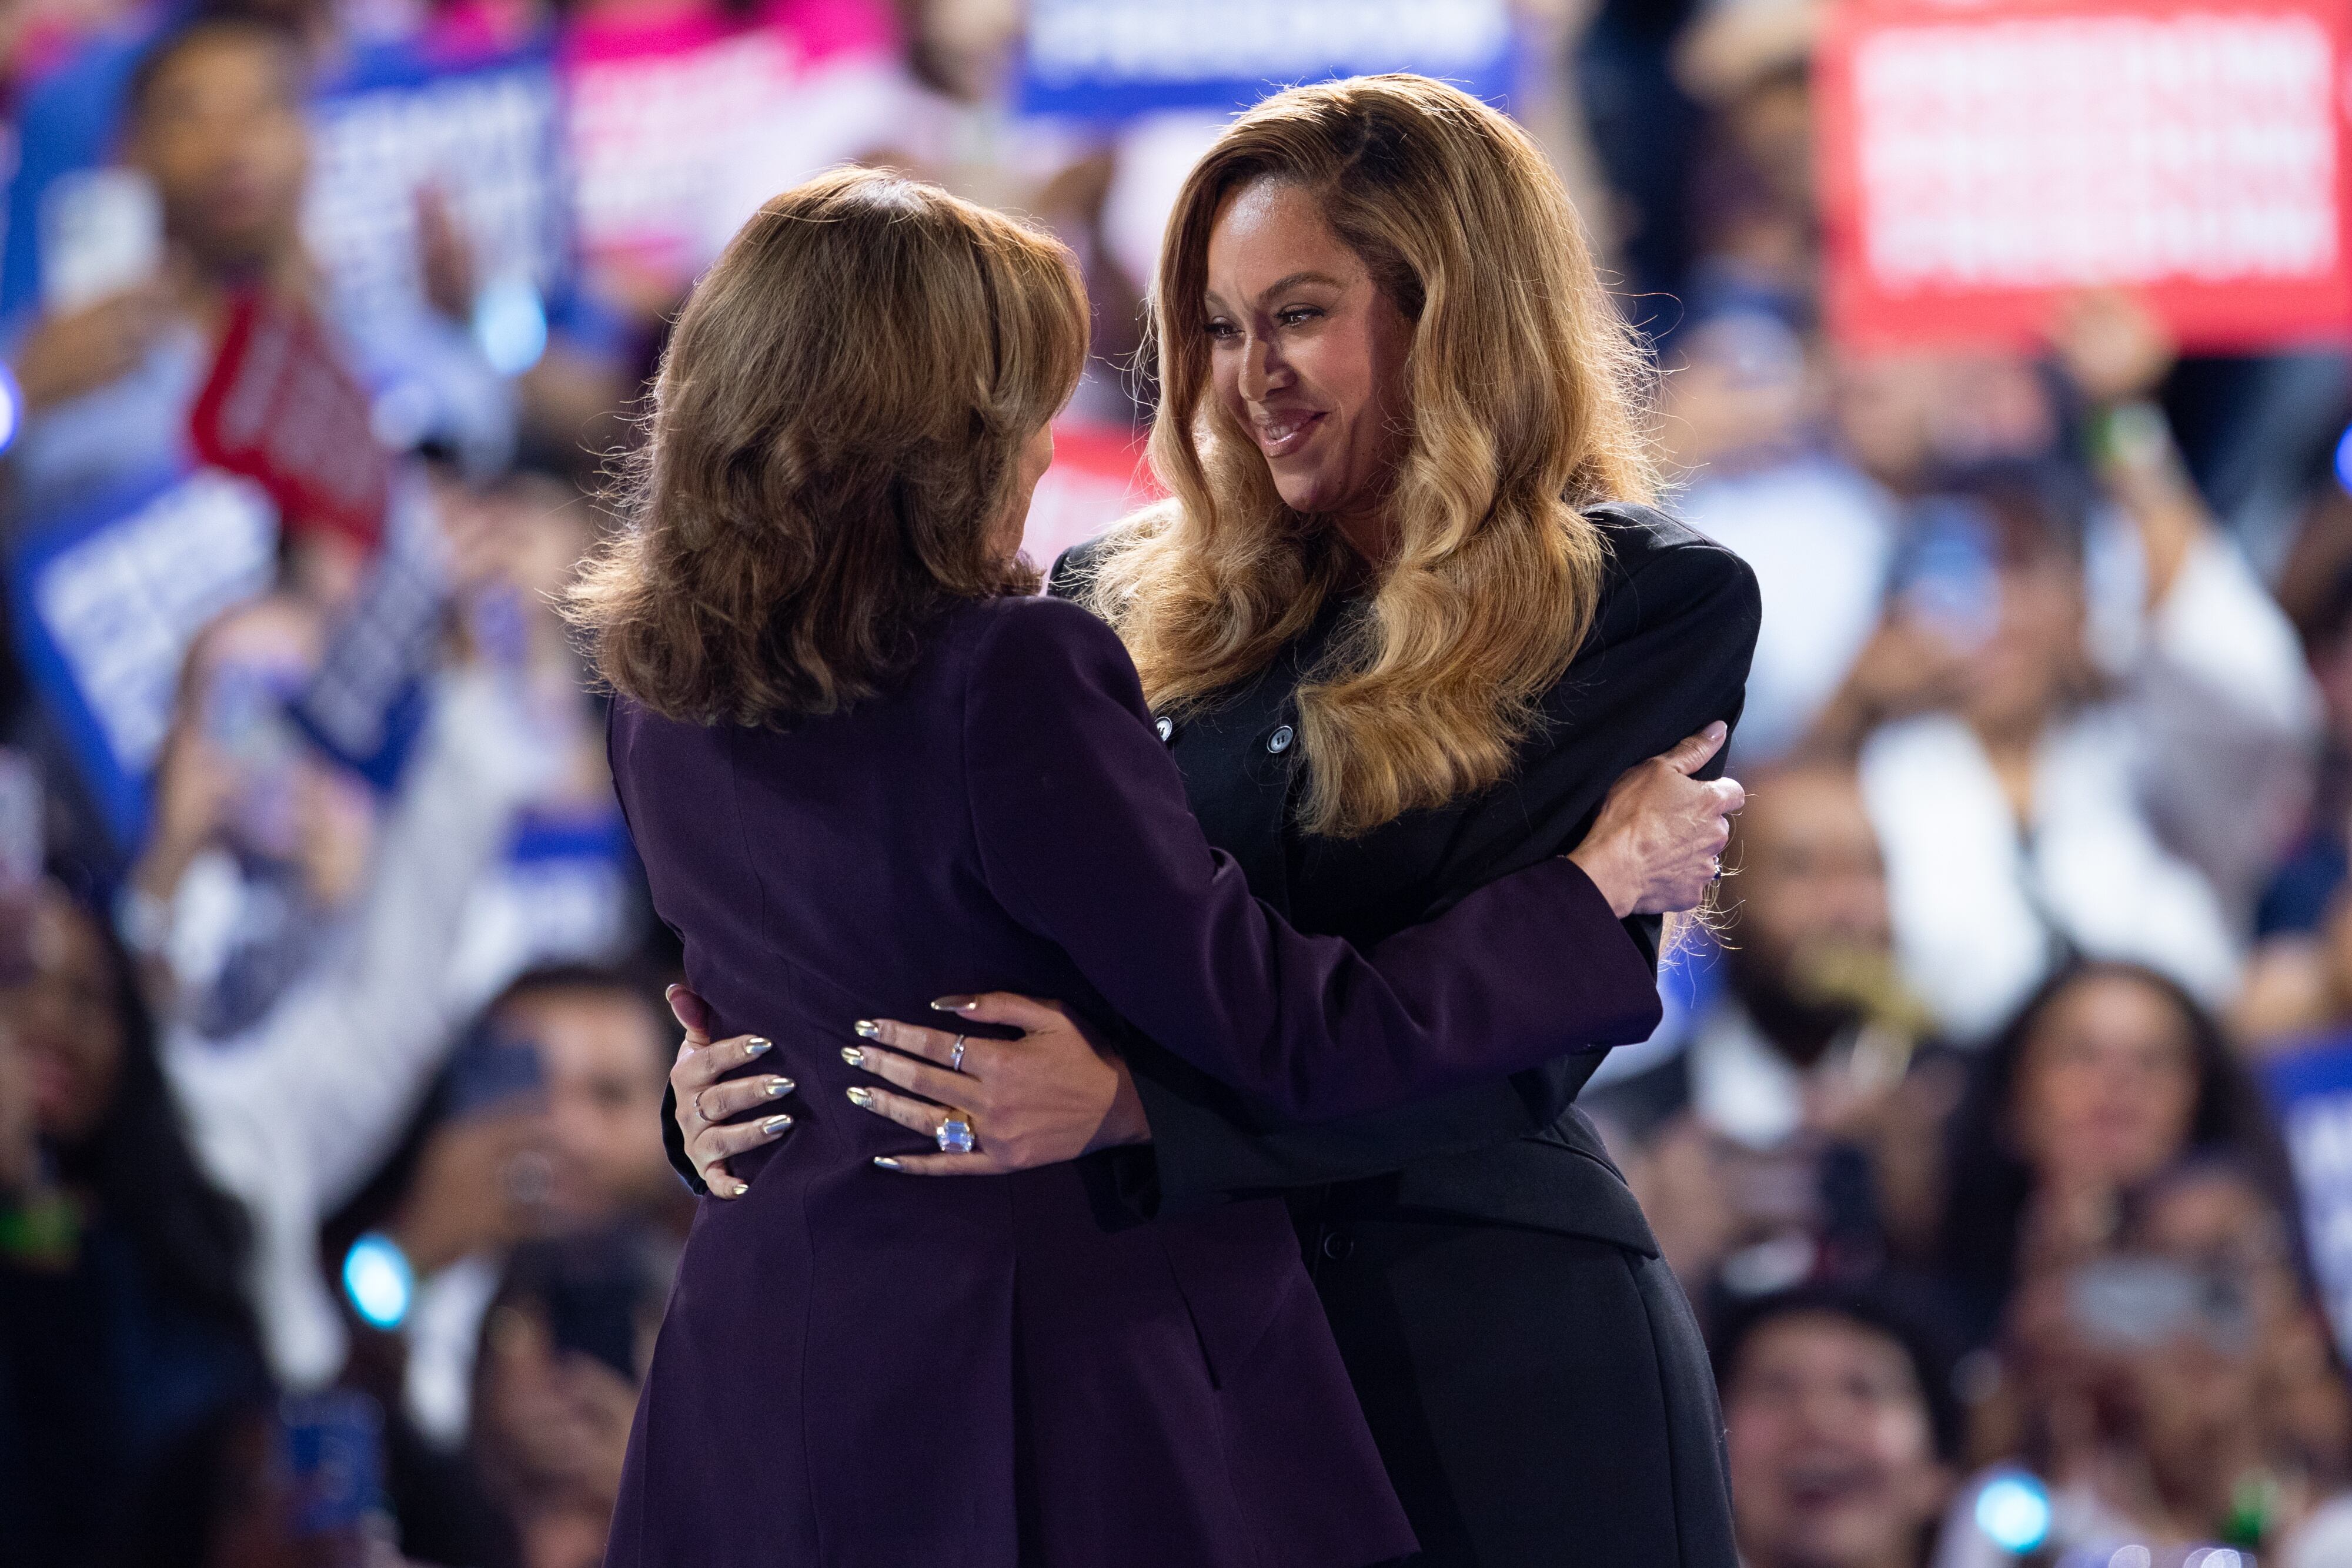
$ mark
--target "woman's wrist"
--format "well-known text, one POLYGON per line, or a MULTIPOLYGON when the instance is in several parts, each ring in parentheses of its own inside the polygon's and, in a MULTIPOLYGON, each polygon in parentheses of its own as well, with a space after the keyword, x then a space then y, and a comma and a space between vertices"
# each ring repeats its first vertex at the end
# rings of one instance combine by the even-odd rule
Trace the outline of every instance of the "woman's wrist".
POLYGON ((1601 841, 1590 837, 1565 857, 1580 868, 1609 904, 1613 915, 1622 921, 1633 913, 1639 898, 1639 881, 1622 854, 1616 852, 1618 841, 1614 837, 1601 841))
POLYGON ((1087 1152, 1119 1145, 1147 1144, 1153 1140, 1148 1117, 1131 1073, 1123 1060, 1114 1057, 1108 1059, 1117 1072, 1117 1084, 1112 1103, 1087 1152))

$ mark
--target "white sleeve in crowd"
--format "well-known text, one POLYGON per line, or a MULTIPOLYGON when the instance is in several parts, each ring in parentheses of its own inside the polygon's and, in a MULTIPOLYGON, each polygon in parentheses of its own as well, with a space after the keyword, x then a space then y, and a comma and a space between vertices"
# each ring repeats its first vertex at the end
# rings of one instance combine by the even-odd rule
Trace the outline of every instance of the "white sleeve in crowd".
POLYGON ((207 1042, 178 1030, 164 1043, 165 1062, 199 1151, 215 1177, 253 1209, 257 1232, 257 1295, 272 1358, 281 1376, 300 1386, 333 1375, 341 1354, 341 1329, 320 1281, 315 1229, 383 1160, 446 1052, 457 1025, 445 983, 465 905, 482 873, 505 846, 515 810, 546 782, 550 755, 491 675, 467 672, 439 682, 431 726, 390 813, 349 932, 319 971, 299 980, 262 1020, 237 1040, 207 1042))
POLYGON ((2196 544, 2167 597, 2154 609, 2127 688, 2141 738, 2140 788, 2152 817, 2170 847, 2205 873, 2235 918, 2249 916, 2263 878, 2299 821, 2315 767, 2320 701, 2294 629, 2232 542, 2211 536, 2196 544))

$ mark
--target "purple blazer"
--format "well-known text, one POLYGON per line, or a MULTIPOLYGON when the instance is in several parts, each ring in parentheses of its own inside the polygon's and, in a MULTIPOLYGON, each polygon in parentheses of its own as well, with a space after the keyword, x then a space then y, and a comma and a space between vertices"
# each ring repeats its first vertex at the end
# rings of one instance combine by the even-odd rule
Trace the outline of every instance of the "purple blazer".
POLYGON ((799 1082, 789 1142, 735 1159, 747 1197, 700 1205, 649 1370, 614 1525, 608 1567, 772 1568, 789 1565, 1357 1568, 1413 1549, 1277 1200, 1147 1222, 1118 1201, 1110 1155, 1001 1178, 927 1180, 876 1170, 872 1157, 919 1147, 902 1128, 847 1105, 843 1090, 871 1080, 841 1060, 859 1017, 925 1018, 931 997, 992 988, 1055 998, 1097 1019, 1120 1019, 1289 1116, 1328 1117, 1397 1104, 1585 1048, 1643 1039, 1659 1016, 1646 959, 1579 869, 1557 859, 1476 891, 1442 918, 1360 953, 1336 938, 1300 936, 1251 896, 1240 869, 1203 840, 1118 638, 1086 611, 1060 601, 1005 599, 961 606, 932 629, 923 657, 894 695, 782 731, 677 724, 617 701, 609 732, 614 777, 661 917, 683 937, 688 977, 724 1033, 759 1031, 776 1044, 758 1066, 799 1082))

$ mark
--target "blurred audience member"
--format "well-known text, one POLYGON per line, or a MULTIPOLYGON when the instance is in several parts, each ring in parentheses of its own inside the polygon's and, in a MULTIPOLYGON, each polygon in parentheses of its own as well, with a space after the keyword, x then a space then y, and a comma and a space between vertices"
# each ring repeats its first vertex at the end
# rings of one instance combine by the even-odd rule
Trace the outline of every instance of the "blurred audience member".
POLYGON ((1801 1289, 1759 1299, 1739 1311, 1717 1335, 1716 1369, 1723 1401, 1739 1550, 1745 1568, 1925 1568, 1936 1524, 1954 1489, 1960 1422, 1949 1354, 1930 1321, 1901 1293, 1882 1284, 1801 1289))
POLYGON ((1939 1270, 1973 1339, 1990 1335, 2019 1279, 2059 1270, 2113 1244, 2121 1231, 2126 1197, 2167 1167, 2192 1155, 2238 1157, 2282 1197, 2292 1190, 2277 1140, 2258 1092, 2228 1053, 2213 1017, 2177 982, 2151 969, 2111 960, 2072 965, 2046 982, 1980 1059, 1950 1127, 1939 1270))
POLYGON ((2143 315, 2113 300, 2082 304, 2058 341, 2074 386, 2096 413, 2103 502, 2094 502, 2063 469, 2047 463, 1988 468, 1916 524, 1892 608, 1891 635, 1936 638, 1962 655, 1958 664, 1881 659, 1869 648, 1818 727, 1823 743, 1858 748, 1866 793, 1885 846, 1905 970, 1956 1040, 1981 1040, 2069 955, 2130 959, 2167 971, 2218 1007, 2238 979, 2244 923, 2263 878, 2303 807, 2316 703, 2284 617, 2203 509, 2146 393, 2169 361, 2169 350, 2143 315), (1935 705, 1956 676, 1950 706, 1872 728, 1889 716, 1935 705), (1916 691, 1888 690, 1890 675, 1916 681, 1916 691))
POLYGON ((1954 1096, 1948 1068, 1906 1083, 1906 1072, 1927 1021, 1894 971, 1884 865, 1851 764, 1822 759, 1788 765, 1755 777, 1750 805, 1735 824, 1721 989, 1690 1025, 1687 1044, 1659 1066, 1587 1092, 1590 1109, 1643 1145, 1630 1166, 1672 1266, 1696 1293, 1721 1270, 1736 1293, 1777 1289, 1819 1271, 1844 1275, 1878 1266, 1890 1223, 1907 1251, 1917 1252, 1932 1222, 1934 1127, 1954 1096))
POLYGON ((2206 1545, 2281 1554, 2288 1561, 2340 1522, 2348 1428, 2341 1376, 2294 1267, 2288 1223, 2258 1180, 2231 1160, 2199 1160, 2173 1168, 2146 1185, 2110 1247, 2070 1260, 2037 1259, 2015 1300, 2002 1343, 2000 1382, 1979 1409, 1976 1447, 1999 1461, 1965 1489, 1951 1512, 1937 1568, 1990 1568, 2034 1548, 2054 1560, 2107 1562, 2117 1548, 2138 1548, 2168 1565, 2206 1545))
POLYGON ((472 1450, 488 1488, 510 1520, 522 1568, 593 1568, 602 1560, 641 1381, 674 1270, 675 1251, 637 1228, 621 1228, 604 1234, 535 1245, 517 1254, 499 1300, 485 1320, 481 1354, 477 1366, 472 1450))
POLYGON ((466 1432, 480 1324, 510 1252, 527 1240, 628 1232, 640 1237, 666 1281, 692 1208, 669 1166, 661 1143, 661 1110, 671 1051, 670 1019, 652 988, 622 971, 568 966, 534 971, 515 981, 492 1005, 445 1077, 435 1125, 383 1233, 400 1249, 420 1288, 406 1330, 405 1412, 430 1441, 453 1448, 466 1432))
POLYGON ((1875 631, 1898 538, 1898 504, 1885 490, 1828 447, 1820 432, 1819 361, 1793 329, 1770 310, 1744 303, 1706 316, 1676 335, 1664 387, 1661 431, 1670 461, 1694 476, 1675 508, 1693 526, 1739 553, 1757 570, 1766 611, 1738 741, 1744 764, 1778 758, 1804 737, 1875 631))
MULTIPOLYGON (((43 517, 121 482, 188 461, 193 415, 249 312, 265 312, 299 351, 341 363, 313 374, 397 382, 400 434, 411 442, 435 438, 493 465, 512 440, 509 395, 459 325, 437 318, 333 321, 339 339, 322 340, 320 283, 303 249, 300 214, 310 151, 302 112, 306 64, 296 36, 266 20, 203 16, 165 34, 141 57, 125 97, 125 155, 130 167, 152 184, 162 224, 160 270, 98 299, 37 321, 8 354, 22 392, 26 420, 10 454, 12 504, 19 516, 43 517)), ((289 530, 333 533, 343 518, 297 515, 282 519, 289 530)), ((369 394, 358 392, 357 440, 372 441, 369 394)), ((313 455, 348 463, 349 452, 313 455)))
POLYGON ((61 1565, 100 1562, 124 1521, 121 1502, 150 1483, 171 1448, 225 1410, 268 1394, 268 1383, 247 1290, 250 1247, 247 1215, 200 1169, 159 1065, 155 1034, 129 964, 101 919, 51 883, 42 890, 30 935, 31 973, 0 992, 0 1535, 11 1562, 61 1565))
MULTIPOLYGON (((273 1365, 294 1386, 317 1386, 343 1364, 344 1333, 318 1255, 318 1225, 352 1197, 393 1147, 449 1049, 464 1013, 449 984, 467 901, 506 845, 518 810, 546 786, 551 760, 541 736, 496 673, 476 666, 444 672, 428 683, 425 729, 338 909, 311 912, 303 961, 290 966, 267 1009, 226 1038, 209 1039, 190 1023, 172 1031, 164 1055, 207 1166, 254 1211, 259 1229, 259 1306, 273 1365)), ((198 722, 196 708, 183 708, 180 726, 198 722)), ((192 685, 187 702, 201 703, 204 687, 192 685)))

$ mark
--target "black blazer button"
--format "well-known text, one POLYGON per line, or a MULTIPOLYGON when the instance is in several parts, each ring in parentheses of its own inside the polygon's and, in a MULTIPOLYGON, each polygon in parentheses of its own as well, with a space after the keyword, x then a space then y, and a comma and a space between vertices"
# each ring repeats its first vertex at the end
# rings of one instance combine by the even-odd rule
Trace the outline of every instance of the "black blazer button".
POLYGON ((1170 742, 1172 738, 1175 727, 1172 719, 1161 716, 1155 722, 1155 729, 1160 739, 1164 743, 1170 742))
POLYGON ((1277 755, 1286 752, 1293 743, 1295 733, 1293 727, 1286 724, 1276 728, 1269 737, 1266 742, 1266 747, 1269 752, 1277 755))
POLYGON ((1342 1261, 1351 1256, 1354 1249, 1353 1239, 1343 1232, 1335 1230, 1327 1232, 1321 1243, 1321 1251, 1326 1258, 1335 1261, 1342 1261))

